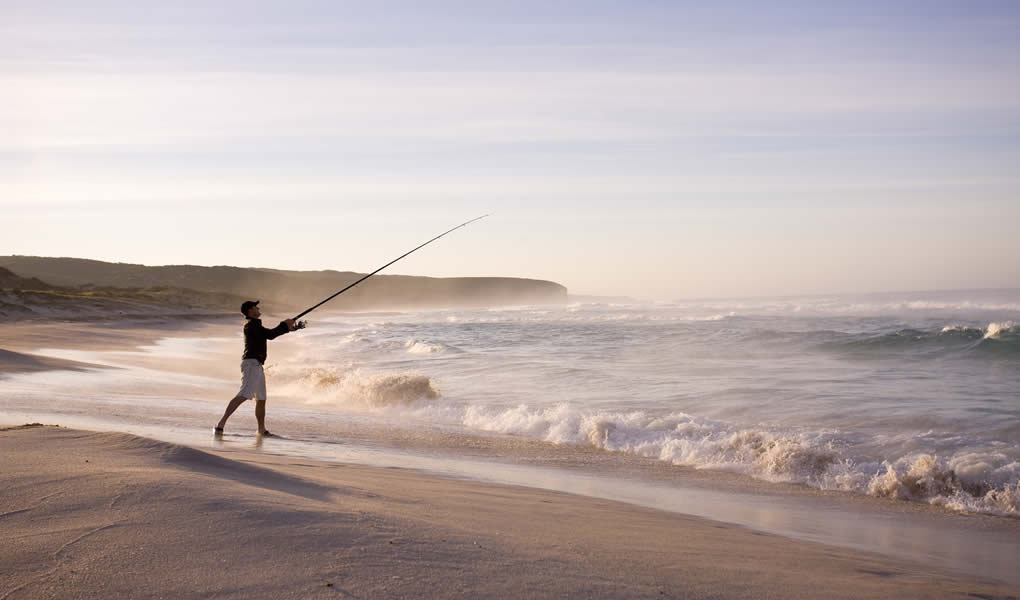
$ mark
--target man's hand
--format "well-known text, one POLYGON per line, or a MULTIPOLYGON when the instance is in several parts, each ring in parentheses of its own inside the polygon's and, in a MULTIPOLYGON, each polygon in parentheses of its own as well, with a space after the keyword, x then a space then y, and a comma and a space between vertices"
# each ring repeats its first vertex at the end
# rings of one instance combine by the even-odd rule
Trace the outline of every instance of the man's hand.
POLYGON ((288 327, 289 331, 294 331, 298 328, 294 319, 285 319, 284 322, 288 327))

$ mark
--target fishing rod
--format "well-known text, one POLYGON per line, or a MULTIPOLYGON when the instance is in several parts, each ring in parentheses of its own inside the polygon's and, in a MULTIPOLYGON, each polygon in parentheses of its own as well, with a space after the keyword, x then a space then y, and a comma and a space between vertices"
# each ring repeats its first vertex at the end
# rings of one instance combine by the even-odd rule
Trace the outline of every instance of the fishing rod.
MULTIPOLYGON (((487 214, 470 220, 448 230, 398 257, 352 283, 318 303, 302 312, 293 318, 295 321, 336 297, 371 277, 386 268, 420 249, 454 231, 476 221, 491 215, 487 214)), ((298 322, 298 328, 305 328, 305 322, 298 322)))

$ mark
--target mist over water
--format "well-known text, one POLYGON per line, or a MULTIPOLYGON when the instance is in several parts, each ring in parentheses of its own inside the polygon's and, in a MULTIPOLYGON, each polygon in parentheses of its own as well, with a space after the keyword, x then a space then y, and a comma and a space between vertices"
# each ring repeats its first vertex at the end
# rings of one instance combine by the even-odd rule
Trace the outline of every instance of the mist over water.
POLYGON ((940 504, 959 510, 1014 516, 1020 513, 1020 297, 1016 290, 768 300, 683 302, 648 304, 598 304, 337 317, 313 323, 295 360, 273 364, 267 370, 272 390, 294 401, 335 409, 337 417, 353 414, 375 417, 397 427, 440 426, 455 432, 489 432, 656 458, 673 464, 740 472, 762 480, 800 483, 815 487, 940 504))

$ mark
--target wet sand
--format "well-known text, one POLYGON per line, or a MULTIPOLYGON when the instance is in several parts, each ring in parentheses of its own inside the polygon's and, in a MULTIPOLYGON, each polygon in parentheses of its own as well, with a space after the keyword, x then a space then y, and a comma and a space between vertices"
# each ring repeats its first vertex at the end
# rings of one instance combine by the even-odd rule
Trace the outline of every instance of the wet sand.
MULTIPOLYGON (((236 371, 242 348, 241 333, 244 320, 239 314, 236 318, 207 317, 132 319, 118 319, 106 321, 73 322, 59 321, 11 323, 0 327, 0 377, 6 374, 57 369, 101 368, 108 366, 47 355, 53 350, 72 351, 65 354, 117 351, 119 362, 136 366, 181 373, 214 375, 236 371), (166 338, 204 338, 215 344, 222 344, 225 350, 219 360, 181 356, 169 356, 165 353, 145 353, 138 350, 166 338)), ((296 336, 284 337, 273 343, 273 357, 287 357, 294 349, 296 336)), ((265 322, 274 326, 276 322, 268 317, 265 322)))
POLYGON ((244 320, 240 315, 236 318, 190 318, 113 319, 106 321, 31 321, 4 323, 0 330, 0 348, 22 352, 46 347, 97 351, 127 349, 150 343, 165 336, 184 337, 211 337, 228 333, 239 334, 244 320))
POLYGON ((33 372, 55 370, 79 370, 87 368, 102 368, 97 365, 80 362, 5 350, 0 347, 0 375, 8 373, 33 372))
POLYGON ((735 526, 611 501, 533 489, 437 477, 410 470, 325 463, 253 453, 224 455, 120 433, 94 433, 51 427, 0 430, 0 476, 5 493, 0 498, 0 519, 7 543, 0 546, 0 598, 113 597, 256 597, 260 598, 371 597, 630 597, 685 598, 763 597, 890 598, 1009 598, 1017 590, 871 554, 765 534, 735 526))

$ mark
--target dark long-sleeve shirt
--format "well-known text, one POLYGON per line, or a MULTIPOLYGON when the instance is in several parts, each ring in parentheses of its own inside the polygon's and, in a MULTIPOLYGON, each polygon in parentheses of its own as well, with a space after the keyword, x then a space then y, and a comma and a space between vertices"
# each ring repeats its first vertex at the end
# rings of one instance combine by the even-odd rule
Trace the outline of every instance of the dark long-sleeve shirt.
POLYGON ((285 322, 281 322, 276 327, 269 329, 263 326, 261 320, 257 318, 248 318, 244 328, 244 351, 242 359, 255 359, 264 364, 267 357, 267 341, 289 332, 289 328, 285 322))

